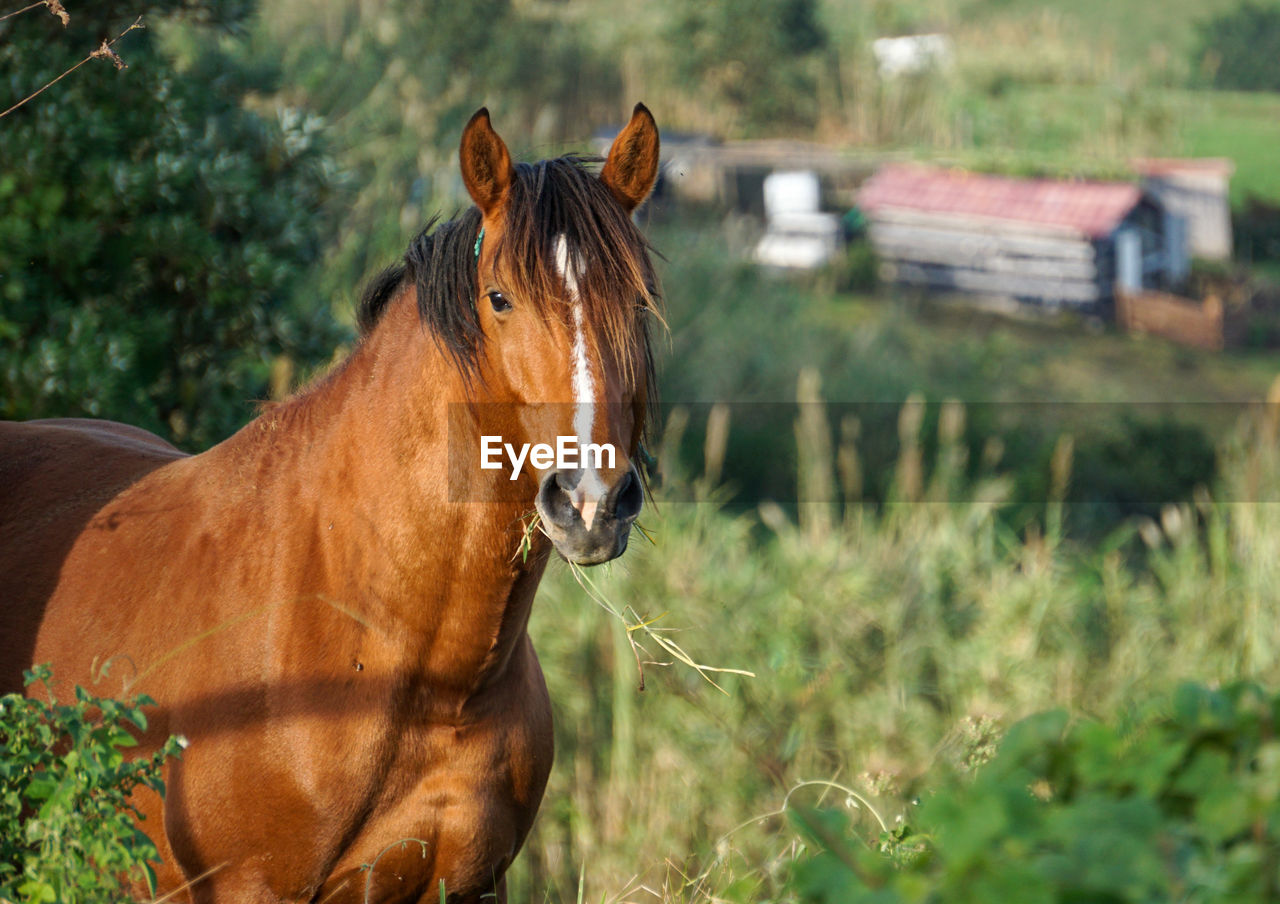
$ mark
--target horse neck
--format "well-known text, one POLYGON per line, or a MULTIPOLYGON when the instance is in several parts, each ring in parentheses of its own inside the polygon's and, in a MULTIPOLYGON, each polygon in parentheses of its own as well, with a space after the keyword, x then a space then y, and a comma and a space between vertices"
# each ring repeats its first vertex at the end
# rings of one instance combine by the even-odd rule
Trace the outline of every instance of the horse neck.
POLYGON ((299 565, 309 571, 307 591, 331 595, 379 631, 405 644, 404 657, 419 664, 435 685, 455 683, 461 692, 501 673, 510 655, 524 637, 532 599, 551 549, 543 536, 534 537, 526 556, 518 555, 524 505, 450 500, 448 481, 448 412, 450 404, 465 401, 468 388, 451 360, 439 349, 419 323, 412 291, 389 305, 378 325, 339 369, 304 394, 265 413, 228 443, 242 475, 248 461, 267 506, 289 513, 281 531, 314 526, 326 554, 299 565))

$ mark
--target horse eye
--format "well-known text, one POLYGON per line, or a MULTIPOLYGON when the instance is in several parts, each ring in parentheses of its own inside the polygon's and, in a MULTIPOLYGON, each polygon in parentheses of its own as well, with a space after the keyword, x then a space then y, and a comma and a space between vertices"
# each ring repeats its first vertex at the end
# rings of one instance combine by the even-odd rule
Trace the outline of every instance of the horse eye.
POLYGON ((495 291, 486 294, 489 300, 492 308, 495 313, 504 313, 512 309, 512 305, 501 292, 495 291))

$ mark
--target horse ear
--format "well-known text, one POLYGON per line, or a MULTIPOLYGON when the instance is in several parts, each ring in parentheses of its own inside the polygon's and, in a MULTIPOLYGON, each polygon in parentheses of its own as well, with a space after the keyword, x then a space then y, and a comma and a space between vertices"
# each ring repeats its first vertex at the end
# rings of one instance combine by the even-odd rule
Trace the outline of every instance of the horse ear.
POLYGON ((507 147, 492 127, 487 109, 482 107, 471 118, 463 130, 460 147, 460 166, 463 179, 468 192, 483 214, 489 215, 500 205, 513 179, 513 168, 507 147))
POLYGON ((650 111, 641 103, 635 106, 630 122, 614 140, 601 173, 600 178, 623 207, 629 212, 639 206, 653 189, 658 173, 660 141, 656 123, 650 111))

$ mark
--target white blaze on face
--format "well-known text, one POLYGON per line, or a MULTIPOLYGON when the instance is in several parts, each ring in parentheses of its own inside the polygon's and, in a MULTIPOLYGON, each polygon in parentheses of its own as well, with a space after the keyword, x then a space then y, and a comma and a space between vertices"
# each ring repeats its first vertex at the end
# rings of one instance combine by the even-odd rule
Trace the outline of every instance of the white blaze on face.
MULTIPOLYGON (((570 252, 566 238, 562 233, 555 240, 556 265, 568 291, 574 330, 571 367, 574 402, 574 428, 580 448, 591 442, 594 427, 595 385, 584 332, 582 303, 579 296, 578 277, 584 271, 584 263, 570 252)), ((570 494, 570 501, 579 512, 588 530, 592 527, 598 505, 607 491, 596 469, 583 461, 583 472, 577 485, 570 494)))

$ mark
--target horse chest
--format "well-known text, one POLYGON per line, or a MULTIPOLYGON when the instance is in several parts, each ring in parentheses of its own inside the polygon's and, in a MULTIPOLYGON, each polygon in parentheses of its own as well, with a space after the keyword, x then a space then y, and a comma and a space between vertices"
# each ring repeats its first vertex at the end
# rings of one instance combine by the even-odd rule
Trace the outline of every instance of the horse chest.
POLYGON ((448 891, 465 896, 492 890, 523 842, 542 796, 552 759, 550 705, 538 671, 536 684, 525 681, 494 696, 502 705, 482 707, 480 716, 454 724, 408 722, 400 728, 377 801, 358 827, 356 838, 332 870, 320 896, 343 902, 345 890, 359 886, 353 902, 372 890, 374 899, 404 895, 407 901, 436 890, 442 879, 448 891))

